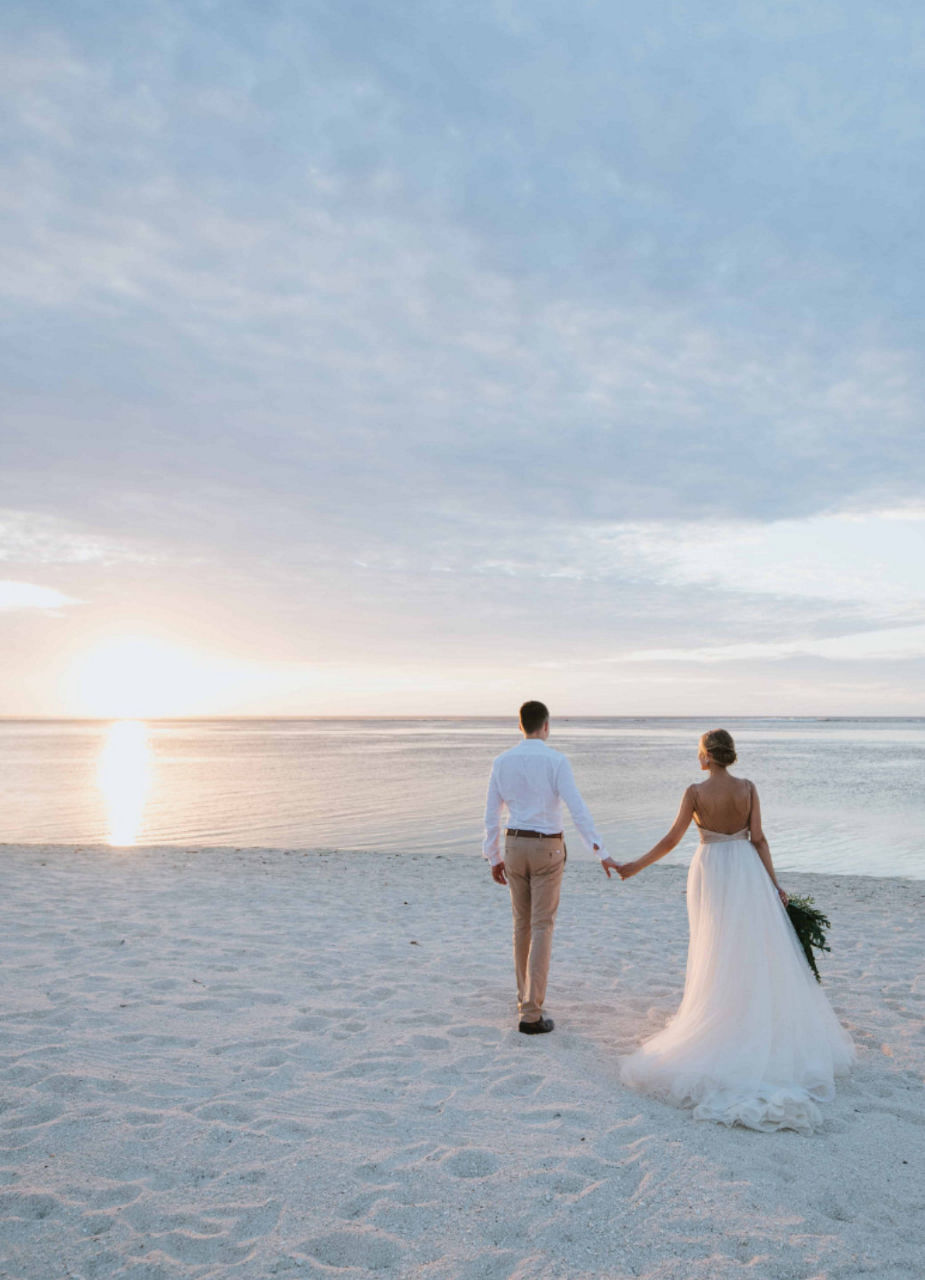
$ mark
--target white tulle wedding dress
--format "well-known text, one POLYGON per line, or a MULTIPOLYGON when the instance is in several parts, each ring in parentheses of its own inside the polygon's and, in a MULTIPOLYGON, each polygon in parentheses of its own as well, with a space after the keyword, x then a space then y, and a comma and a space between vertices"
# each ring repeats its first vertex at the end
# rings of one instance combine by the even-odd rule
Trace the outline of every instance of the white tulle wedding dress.
POLYGON ((812 973, 782 902, 749 838, 748 828, 730 835, 700 828, 701 841, 690 866, 687 889, 690 937, 684 994, 680 1007, 668 1025, 622 1062, 621 1078, 626 1083, 680 1107, 693 1108, 694 1118, 763 1130, 792 1129, 810 1132, 822 1122, 817 1104, 834 1096, 834 1077, 846 1073, 855 1057, 853 1045, 812 973))

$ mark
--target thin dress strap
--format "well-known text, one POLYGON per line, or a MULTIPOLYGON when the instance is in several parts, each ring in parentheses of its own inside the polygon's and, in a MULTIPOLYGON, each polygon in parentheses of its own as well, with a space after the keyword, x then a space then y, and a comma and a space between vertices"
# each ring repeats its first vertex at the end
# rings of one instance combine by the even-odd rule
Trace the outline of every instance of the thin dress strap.
POLYGON ((692 815, 695 825, 700 828, 701 824, 697 815, 696 802, 696 784, 690 784, 687 789, 687 793, 690 796, 692 805, 692 815))

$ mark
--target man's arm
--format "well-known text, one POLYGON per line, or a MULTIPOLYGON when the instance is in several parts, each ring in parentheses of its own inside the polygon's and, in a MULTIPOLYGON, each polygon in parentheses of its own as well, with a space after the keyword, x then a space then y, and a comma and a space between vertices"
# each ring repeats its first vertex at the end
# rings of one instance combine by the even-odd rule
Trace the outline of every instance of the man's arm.
POLYGON ((569 760, 563 756, 557 775, 557 788, 559 796, 566 804, 581 838, 587 848, 604 862, 610 861, 602 840, 595 826, 590 813, 577 787, 569 760))
POLYGON ((483 856, 490 862, 493 877, 499 884, 506 884, 504 865, 501 849, 501 816, 504 802, 499 789, 496 770, 493 765, 489 782, 485 813, 485 833, 483 841, 483 856))

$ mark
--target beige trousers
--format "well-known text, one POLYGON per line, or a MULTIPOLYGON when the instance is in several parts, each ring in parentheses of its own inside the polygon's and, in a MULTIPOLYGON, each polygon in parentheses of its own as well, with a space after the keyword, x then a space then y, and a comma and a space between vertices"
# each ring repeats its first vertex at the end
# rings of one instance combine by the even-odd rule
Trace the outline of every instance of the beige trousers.
POLYGON ((550 961, 553 932, 566 856, 565 840, 505 836, 505 868, 511 896, 513 920, 513 942, 519 1013, 522 1021, 533 1022, 542 1018, 550 961))

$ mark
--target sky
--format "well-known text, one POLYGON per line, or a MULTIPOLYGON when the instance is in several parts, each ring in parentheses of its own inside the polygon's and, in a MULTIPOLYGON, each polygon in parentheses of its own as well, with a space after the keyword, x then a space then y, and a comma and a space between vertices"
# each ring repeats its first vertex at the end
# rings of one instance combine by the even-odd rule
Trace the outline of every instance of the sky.
POLYGON ((925 204, 925 10, 915 1, 577 0, 296 0, 6 3, 0 16, 0 387, 0 711, 16 716, 509 714, 525 698, 543 698, 557 715, 925 715, 925 262, 921 212, 925 204))

